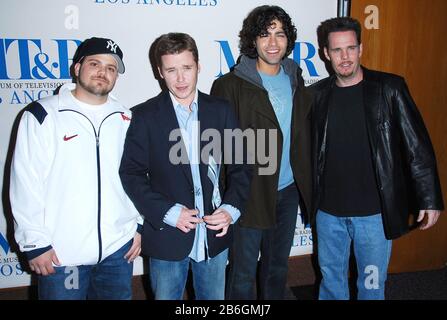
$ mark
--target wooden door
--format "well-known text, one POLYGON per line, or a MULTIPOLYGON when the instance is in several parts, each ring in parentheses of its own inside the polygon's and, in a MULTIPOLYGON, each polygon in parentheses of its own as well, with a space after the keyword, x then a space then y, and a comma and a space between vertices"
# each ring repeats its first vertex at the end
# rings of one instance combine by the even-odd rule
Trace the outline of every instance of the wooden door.
MULTIPOLYGON (((445 202, 447 199, 447 61, 447 20, 445 16, 447 12, 447 0, 352 0, 351 7, 351 16, 359 20, 362 25, 362 35, 363 51, 362 64, 369 68, 398 74, 404 77, 423 117, 433 143, 437 159, 442 188, 445 202), (378 21, 373 21, 376 16, 378 21)), ((434 269, 444 267, 447 261, 447 220, 445 216, 447 212, 443 212, 437 224, 431 229, 424 231, 416 230, 394 241, 389 272, 402 272, 434 269)))

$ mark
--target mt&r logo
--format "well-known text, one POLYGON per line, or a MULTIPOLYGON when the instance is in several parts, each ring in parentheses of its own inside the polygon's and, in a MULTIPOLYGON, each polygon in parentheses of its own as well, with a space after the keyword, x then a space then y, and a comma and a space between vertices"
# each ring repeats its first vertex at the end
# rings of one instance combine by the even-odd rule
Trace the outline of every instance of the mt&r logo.
POLYGON ((70 79, 70 65, 72 61, 71 57, 81 42, 80 40, 72 39, 53 39, 48 43, 43 44, 41 39, 0 39, 0 80, 34 80, 57 79, 70 79), (8 70, 8 61, 10 66, 18 64, 19 68, 19 74, 12 75, 13 70, 8 70), (51 59, 49 52, 57 51, 57 55, 51 55, 51 59))
MULTIPOLYGON (((314 44, 310 42, 301 41, 303 42, 295 42, 292 58, 302 69, 307 70, 310 77, 319 77, 320 75, 317 71, 315 64, 315 62, 318 58, 317 54, 317 50, 314 44)), ((229 71, 235 64, 235 57, 237 57, 232 51, 228 40, 215 40, 219 45, 220 49, 219 66, 219 73, 215 76, 218 78, 224 74, 223 68, 226 64, 226 66, 229 71)))
MULTIPOLYGON (((72 39, 53 39, 48 42, 43 43, 42 39, 0 39, 0 80, 42 80, 53 79, 66 80, 71 79, 70 72, 70 66, 72 62, 72 56, 81 42, 80 40, 72 39), (8 61, 10 66, 18 65, 19 74, 11 74, 18 69, 12 68, 8 69, 8 61)), ((319 75, 315 66, 315 59, 317 58, 315 45, 309 42, 296 42, 295 45, 292 58, 303 68, 307 70, 310 77, 318 77, 319 75)), ((215 40, 218 44, 220 48, 219 67, 217 78, 223 74, 222 67, 225 62, 228 69, 235 65, 235 55, 231 50, 228 40, 215 40)))
POLYGON ((2 248, 6 255, 10 252, 9 251, 10 247, 8 242, 7 241, 4 237, 2 233, 0 233, 0 247, 2 248))

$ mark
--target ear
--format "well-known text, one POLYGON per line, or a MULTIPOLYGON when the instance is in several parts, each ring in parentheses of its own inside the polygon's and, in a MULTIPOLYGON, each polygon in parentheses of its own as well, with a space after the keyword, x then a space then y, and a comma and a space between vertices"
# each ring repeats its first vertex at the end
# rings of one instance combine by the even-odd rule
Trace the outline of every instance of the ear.
POLYGON ((324 54, 327 60, 330 61, 331 61, 330 56, 329 56, 327 47, 324 47, 324 54))
POLYGON ((359 47, 359 57, 363 56, 362 55, 363 49, 362 42, 359 47))
POLYGON ((164 78, 161 71, 160 67, 157 67, 159 74, 162 79, 164 79, 164 78))
POLYGON ((200 63, 196 63, 198 64, 198 72, 199 74, 201 70, 201 66, 200 63))
POLYGON ((81 65, 80 63, 76 63, 74 67, 74 74, 76 78, 79 78, 80 69, 81 65))

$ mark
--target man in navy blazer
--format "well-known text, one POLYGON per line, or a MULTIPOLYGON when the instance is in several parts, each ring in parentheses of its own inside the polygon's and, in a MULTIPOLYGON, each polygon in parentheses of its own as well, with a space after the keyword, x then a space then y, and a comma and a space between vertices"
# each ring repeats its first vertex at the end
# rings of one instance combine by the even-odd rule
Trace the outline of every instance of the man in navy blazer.
POLYGON ((237 129, 238 125, 229 103, 225 100, 204 94, 197 90, 197 79, 200 68, 198 61, 198 52, 194 39, 183 33, 169 33, 159 37, 154 44, 154 54, 158 70, 168 89, 157 96, 133 108, 132 120, 128 130, 120 170, 121 179, 125 190, 139 211, 145 218, 142 237, 142 252, 149 257, 149 267, 151 286, 156 299, 182 299, 189 269, 191 267, 196 299, 223 299, 228 251, 232 238, 232 226, 242 214, 249 191, 251 174, 248 165, 235 163, 235 158, 245 159, 243 150, 235 150, 224 138, 224 131, 237 129))

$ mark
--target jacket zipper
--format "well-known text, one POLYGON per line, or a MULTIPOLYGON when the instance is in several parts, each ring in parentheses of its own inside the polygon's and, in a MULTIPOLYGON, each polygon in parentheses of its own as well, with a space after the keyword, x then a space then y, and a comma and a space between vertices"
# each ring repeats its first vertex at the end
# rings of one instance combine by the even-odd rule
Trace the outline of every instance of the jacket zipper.
POLYGON ((100 142, 99 138, 102 125, 106 119, 116 113, 123 114, 123 112, 116 111, 108 115, 102 120, 100 124, 97 133, 93 124, 89 118, 82 113, 78 111, 70 109, 63 109, 59 112, 69 111, 77 113, 81 115, 88 120, 92 127, 93 131, 95 135, 96 145, 97 172, 97 177, 98 201, 97 223, 98 239, 98 259, 97 263, 100 263, 102 259, 102 248, 101 223, 101 173, 100 168, 101 170, 100 161, 100 142))

